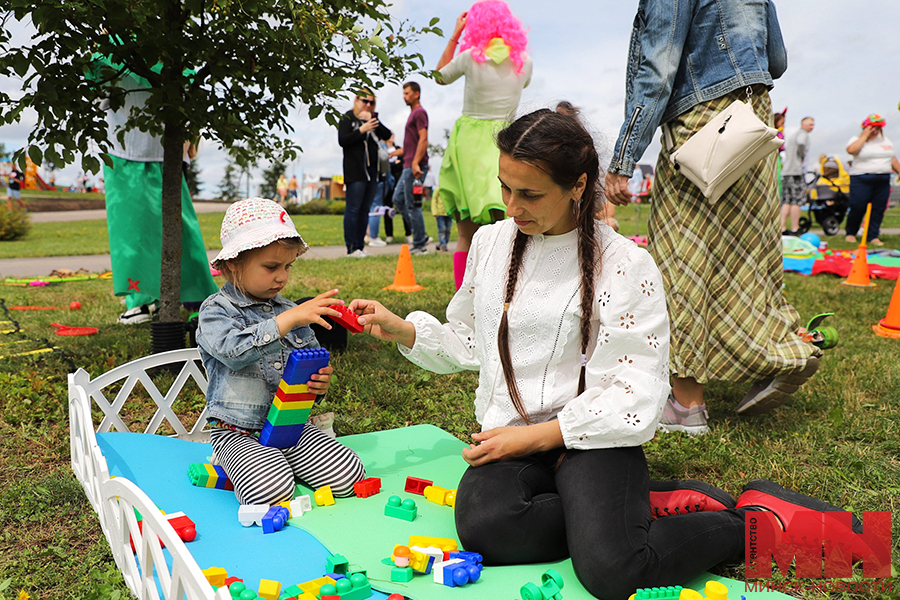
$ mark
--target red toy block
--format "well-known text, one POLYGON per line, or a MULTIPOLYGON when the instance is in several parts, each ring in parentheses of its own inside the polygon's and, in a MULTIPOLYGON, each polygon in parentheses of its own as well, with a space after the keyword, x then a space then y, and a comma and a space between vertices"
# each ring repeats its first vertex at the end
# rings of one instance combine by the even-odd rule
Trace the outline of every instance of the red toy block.
POLYGON ((359 324, 357 315, 346 306, 339 304, 329 306, 329 308, 338 311, 342 315, 339 317, 329 317, 333 320, 345 328, 353 334, 362 332, 365 329, 359 324))
POLYGON ((424 491, 426 487, 433 485, 433 481, 426 480, 410 476, 406 478, 405 491, 409 493, 413 493, 421 495, 424 495, 424 491))
POLYGON ((225 579, 225 587, 230 588, 231 584, 236 582, 240 582, 243 583, 244 581, 243 579, 236 577, 229 577, 225 579))
POLYGON ((380 478, 368 478, 354 483, 354 491, 358 498, 365 498, 379 493, 381 488, 381 482, 380 478))
POLYGON ((183 513, 174 513, 167 516, 168 521, 175 531, 178 536, 185 542, 193 541, 196 537, 196 529, 193 521, 183 513))

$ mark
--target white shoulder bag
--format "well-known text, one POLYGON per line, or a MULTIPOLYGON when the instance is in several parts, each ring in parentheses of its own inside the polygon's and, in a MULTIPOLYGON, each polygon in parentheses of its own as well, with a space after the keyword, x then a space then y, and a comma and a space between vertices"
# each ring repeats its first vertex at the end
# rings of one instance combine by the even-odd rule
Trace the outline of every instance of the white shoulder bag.
POLYGON ((755 114, 749 104, 739 101, 735 101, 712 119, 678 148, 674 149, 674 140, 668 125, 663 125, 663 131, 669 152, 669 158, 675 168, 699 188, 711 204, 716 202, 732 185, 754 165, 781 146, 782 142, 777 136, 778 131, 762 122, 755 114))

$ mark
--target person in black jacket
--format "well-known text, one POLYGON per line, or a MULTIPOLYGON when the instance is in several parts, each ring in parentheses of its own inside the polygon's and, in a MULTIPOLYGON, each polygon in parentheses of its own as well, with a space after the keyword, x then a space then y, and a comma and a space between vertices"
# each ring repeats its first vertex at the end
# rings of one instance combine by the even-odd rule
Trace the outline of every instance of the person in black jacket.
POLYGON ((353 108, 345 114, 339 124, 338 136, 340 145, 343 149, 343 168, 346 193, 346 207, 344 217, 344 237, 348 255, 359 258, 369 256, 364 249, 369 210, 378 186, 378 139, 387 140, 392 134, 390 130, 378 121, 374 95, 366 90, 355 96, 353 108))

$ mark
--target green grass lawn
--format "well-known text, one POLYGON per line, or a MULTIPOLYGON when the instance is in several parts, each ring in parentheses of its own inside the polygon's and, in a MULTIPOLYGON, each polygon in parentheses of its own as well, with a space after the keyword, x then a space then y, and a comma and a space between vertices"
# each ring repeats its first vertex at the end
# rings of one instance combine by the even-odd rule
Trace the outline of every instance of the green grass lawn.
MULTIPOLYGON (((6 305, 66 306, 75 299, 84 306, 80 311, 61 310, 38 312, 0 311, 0 319, 16 319, 21 332, 0 336, 0 521, 0 600, 14 599, 22 589, 36 599, 128 597, 98 523, 69 467, 66 375, 75 365, 95 376, 150 352, 150 325, 125 327, 114 324, 122 308, 108 281, 96 280, 38 288, 4 287, 0 296, 6 305), (87 337, 52 336, 52 322, 100 327, 99 335, 87 337), (61 352, 18 356, 13 354, 43 348, 46 339, 61 352)), ((787 274, 785 293, 804 318, 826 310, 838 313, 831 321, 840 331, 840 346, 827 352, 818 373, 785 407, 756 418, 738 418, 733 410, 748 384, 714 383, 707 387, 712 433, 695 439, 680 434, 660 435, 644 447, 655 478, 694 478, 712 482, 737 496, 746 480, 762 477, 855 511, 895 510, 900 491, 900 341, 874 337, 870 327, 885 315, 894 282, 879 281, 874 289, 848 288, 831 276, 809 277, 787 274)), ((477 374, 434 375, 419 369, 401 357, 394 346, 362 336, 352 336, 348 351, 332 359, 337 375, 327 402, 317 410, 335 411, 340 435, 427 423, 435 424, 464 440, 477 428, 471 404, 477 382, 477 374)), ((381 291, 393 278, 397 258, 388 256, 359 261, 337 260, 299 261, 286 295, 292 298, 340 287, 344 301, 363 296, 379 300, 400 314, 422 309, 441 316, 453 292, 452 259, 447 255, 415 257, 415 274, 425 290, 410 295, 381 291)), ((893 519, 894 565, 900 556, 900 519, 893 519)), ((717 567, 718 573, 742 579, 743 565, 717 567)), ((146 418, 147 408, 139 406, 127 416, 135 422, 146 418)), ((892 595, 867 594, 847 597, 886 600, 892 595)))

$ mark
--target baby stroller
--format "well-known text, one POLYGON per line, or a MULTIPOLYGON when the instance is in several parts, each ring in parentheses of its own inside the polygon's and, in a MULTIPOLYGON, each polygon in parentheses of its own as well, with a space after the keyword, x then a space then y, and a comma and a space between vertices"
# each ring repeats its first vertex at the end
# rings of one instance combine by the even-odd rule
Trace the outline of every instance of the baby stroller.
MULTIPOLYGON (((807 187, 807 204, 809 213, 829 236, 837 234, 848 209, 849 201, 849 190, 850 178, 840 159, 833 156, 822 156, 818 171, 822 174, 807 187)), ((810 228, 812 224, 810 217, 801 217, 799 224, 799 234, 806 233, 810 228)))

